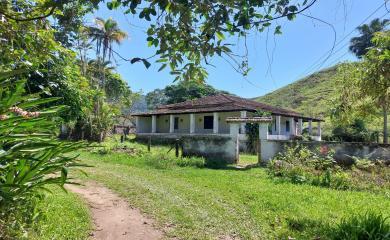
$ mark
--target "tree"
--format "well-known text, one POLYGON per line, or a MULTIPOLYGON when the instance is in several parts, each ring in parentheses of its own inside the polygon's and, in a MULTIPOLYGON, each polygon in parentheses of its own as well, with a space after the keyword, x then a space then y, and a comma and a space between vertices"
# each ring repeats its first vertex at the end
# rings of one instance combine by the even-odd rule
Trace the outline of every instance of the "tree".
POLYGON ((373 46, 366 54, 363 58, 364 60, 362 70, 362 78, 360 82, 361 92, 364 96, 370 97, 376 104, 376 105, 382 109, 383 117, 383 142, 387 144, 388 142, 388 113, 390 105, 390 35, 390 31, 381 32, 375 33, 372 42, 373 46))
POLYGON ((157 105, 170 104, 182 102, 187 100, 191 100, 203 97, 208 96, 216 95, 221 93, 230 94, 227 92, 218 90, 209 85, 205 84, 202 84, 192 81, 188 82, 181 82, 177 84, 170 85, 162 89, 157 89, 147 94, 146 97, 147 104, 149 109, 154 109, 157 105))
POLYGON ((127 33, 120 29, 117 22, 111 18, 105 20, 101 18, 95 18, 96 27, 88 27, 88 34, 93 41, 96 41, 96 51, 97 55, 102 54, 103 63, 108 55, 109 61, 113 55, 113 43, 119 44, 127 37, 127 33))
POLYGON ((349 46, 350 51, 354 53, 358 58, 362 58, 369 50, 373 45, 373 44, 371 40, 375 33, 384 31, 388 25, 388 24, 390 20, 388 19, 381 20, 377 18, 377 19, 372 20, 370 24, 363 24, 356 29, 360 32, 360 36, 352 38, 350 41, 350 48, 349 46))
MULTIPOLYGON (((121 7, 125 8, 125 14, 133 15, 148 23, 147 38, 148 45, 156 48, 155 55, 147 57, 141 56, 130 58, 118 56, 132 63, 143 62, 147 68, 151 66, 149 62, 154 56, 161 66, 160 71, 169 65, 171 74, 175 76, 175 80, 195 80, 199 82, 204 82, 208 75, 205 66, 210 65, 210 57, 219 56, 232 64, 237 71, 244 75, 248 74, 250 69, 247 54, 234 53, 231 49, 231 37, 238 36, 245 41, 248 33, 255 31, 261 32, 270 27, 275 22, 274 29, 275 34, 281 34, 281 26, 275 21, 284 18, 292 20, 315 4, 319 0, 299 0, 295 1, 277 0, 248 1, 238 0, 227 1, 223 0, 210 1, 194 0, 174 1, 162 0, 112 0, 107 2, 108 9, 113 9, 121 7)), ((55 1, 43 0, 34 2, 32 7, 14 9, 7 4, 0 6, 0 13, 8 19, 13 19, 17 21, 27 21, 33 19, 43 19, 54 14, 56 9, 61 9, 69 1, 55 1)), ((103 20, 99 22, 100 26, 96 28, 95 37, 102 37, 103 20)), ((109 41, 102 42, 97 44, 109 51, 109 41)))

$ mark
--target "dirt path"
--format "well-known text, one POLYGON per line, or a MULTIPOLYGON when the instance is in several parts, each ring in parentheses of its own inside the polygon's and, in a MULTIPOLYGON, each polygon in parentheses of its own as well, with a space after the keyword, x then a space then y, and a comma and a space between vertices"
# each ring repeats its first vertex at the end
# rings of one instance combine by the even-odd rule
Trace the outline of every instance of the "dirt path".
POLYGON ((90 238, 100 240, 154 240, 163 238, 163 233, 153 227, 153 221, 143 216, 139 210, 131 208, 127 202, 107 188, 92 182, 88 182, 83 186, 67 185, 67 189, 80 195, 87 201, 90 207, 94 223, 94 230, 90 238))

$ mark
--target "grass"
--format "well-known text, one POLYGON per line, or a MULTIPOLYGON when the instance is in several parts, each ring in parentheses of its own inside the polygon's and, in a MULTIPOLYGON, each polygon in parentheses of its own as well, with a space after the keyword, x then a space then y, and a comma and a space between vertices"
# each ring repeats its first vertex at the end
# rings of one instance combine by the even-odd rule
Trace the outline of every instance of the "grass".
POLYGON ((67 240, 87 239, 92 227, 91 218, 89 214, 89 210, 85 202, 77 196, 71 192, 65 193, 62 189, 53 186, 50 189, 53 193, 47 193, 46 197, 43 201, 39 203, 38 208, 43 211, 43 215, 41 216, 39 221, 35 224, 33 229, 30 233, 29 239, 38 240, 50 240, 54 239, 58 240, 62 239, 67 240))
POLYGON ((240 153, 239 156, 239 164, 242 165, 248 165, 257 164, 258 162, 258 156, 256 155, 244 153, 240 153))
MULTIPOLYGON (((254 168, 247 170, 197 168, 193 166, 181 167, 171 165, 165 168, 158 168, 147 162, 146 146, 134 143, 126 143, 127 148, 136 148, 140 152, 136 155, 112 152, 104 155, 91 152, 81 152, 82 162, 96 166, 85 170, 89 173, 87 178, 100 182, 117 192, 128 200, 131 204, 157 220, 160 227, 167 229, 168 237, 178 237, 182 239, 203 239, 230 238, 239 237, 243 239, 268 239, 294 237, 298 239, 308 239, 320 236, 326 239, 330 229, 335 226, 342 218, 351 214, 363 212, 370 209, 385 213, 390 211, 390 205, 389 196, 365 192, 341 191, 305 185, 296 185, 289 183, 277 182, 269 178, 263 168, 254 168)), ((153 154, 162 154, 166 156, 173 156, 173 152, 167 153, 168 147, 152 147, 153 154)), ((117 146, 115 142, 109 142, 108 147, 117 146)))

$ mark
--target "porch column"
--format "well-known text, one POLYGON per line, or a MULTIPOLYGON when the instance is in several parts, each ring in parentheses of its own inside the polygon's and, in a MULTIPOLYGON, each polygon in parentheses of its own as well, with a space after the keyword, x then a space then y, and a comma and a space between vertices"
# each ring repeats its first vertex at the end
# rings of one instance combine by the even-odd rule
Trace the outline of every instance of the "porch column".
POLYGON ((281 116, 276 116, 276 133, 277 135, 281 135, 281 116))
MULTIPOLYGON (((246 123, 241 123, 240 126, 240 132, 241 134, 245 134, 245 127, 246 123)), ((245 111, 240 111, 240 116, 243 118, 247 117, 247 112, 245 111)))
POLYGON ((269 134, 268 127, 268 123, 259 123, 259 139, 262 140, 267 140, 268 138, 268 132, 269 134))
POLYGON ((308 131, 309 131, 309 135, 312 136, 312 121, 310 118, 309 122, 308 131))
POLYGON ((218 112, 214 112, 213 115, 213 133, 216 134, 218 133, 219 125, 219 119, 218 112))
POLYGON ((237 137, 237 136, 239 133, 239 124, 235 123, 230 123, 230 135, 233 137, 237 137))
POLYGON ((156 133, 156 115, 152 115, 152 133, 156 133))
POLYGON ((263 144, 263 143, 267 142, 269 132, 268 129, 268 124, 270 123, 259 123, 259 140, 257 148, 258 148, 258 163, 260 164, 264 164, 263 158, 264 154, 265 153, 261 150, 264 149, 263 144))
POLYGON ((239 161, 239 134, 240 124, 236 123, 230 123, 230 137, 231 135, 232 139, 235 139, 235 162, 238 163, 239 161))
POLYGON ((140 133, 140 125, 139 127, 140 120, 138 116, 135 117, 136 132, 136 133, 140 133))
POLYGON ((195 114, 191 113, 193 114, 190 114, 190 134, 196 133, 195 132, 195 114))
POLYGON ((302 135, 303 127, 303 121, 300 117, 298 120, 298 134, 296 135, 302 135))
POLYGON ((169 122, 170 120, 169 124, 170 122, 169 133, 174 133, 174 115, 173 116, 171 113, 170 118, 169 122))
POLYGON ((322 135, 321 127, 321 123, 322 122, 318 121, 317 130, 317 134, 319 138, 319 141, 321 141, 321 133, 322 135))
POLYGON ((290 118, 290 135, 296 135, 296 127, 295 120, 292 116, 292 118, 290 118))

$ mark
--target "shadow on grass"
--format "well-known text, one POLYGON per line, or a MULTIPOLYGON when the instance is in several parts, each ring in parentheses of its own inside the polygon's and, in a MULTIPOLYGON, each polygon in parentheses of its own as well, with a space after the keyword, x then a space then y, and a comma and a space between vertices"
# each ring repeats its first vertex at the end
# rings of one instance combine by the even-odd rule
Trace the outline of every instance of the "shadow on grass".
MULTIPOLYGON (((296 235, 306 234, 309 233, 310 237, 310 239, 331 239, 331 237, 333 229, 330 225, 320 220, 312 219, 303 217, 297 218, 299 217, 288 217, 285 219, 289 229, 296 233, 296 235)), ((300 239, 305 236, 294 236, 298 238, 295 239, 300 239)), ((286 237, 287 238, 291 236, 279 236, 285 238, 286 237)))
POLYGON ((211 164, 206 162, 205 168, 213 169, 218 170, 230 170, 241 171, 245 171, 249 170, 253 168, 262 168, 264 167, 258 164, 239 165, 227 164, 217 164, 213 163, 211 164))

